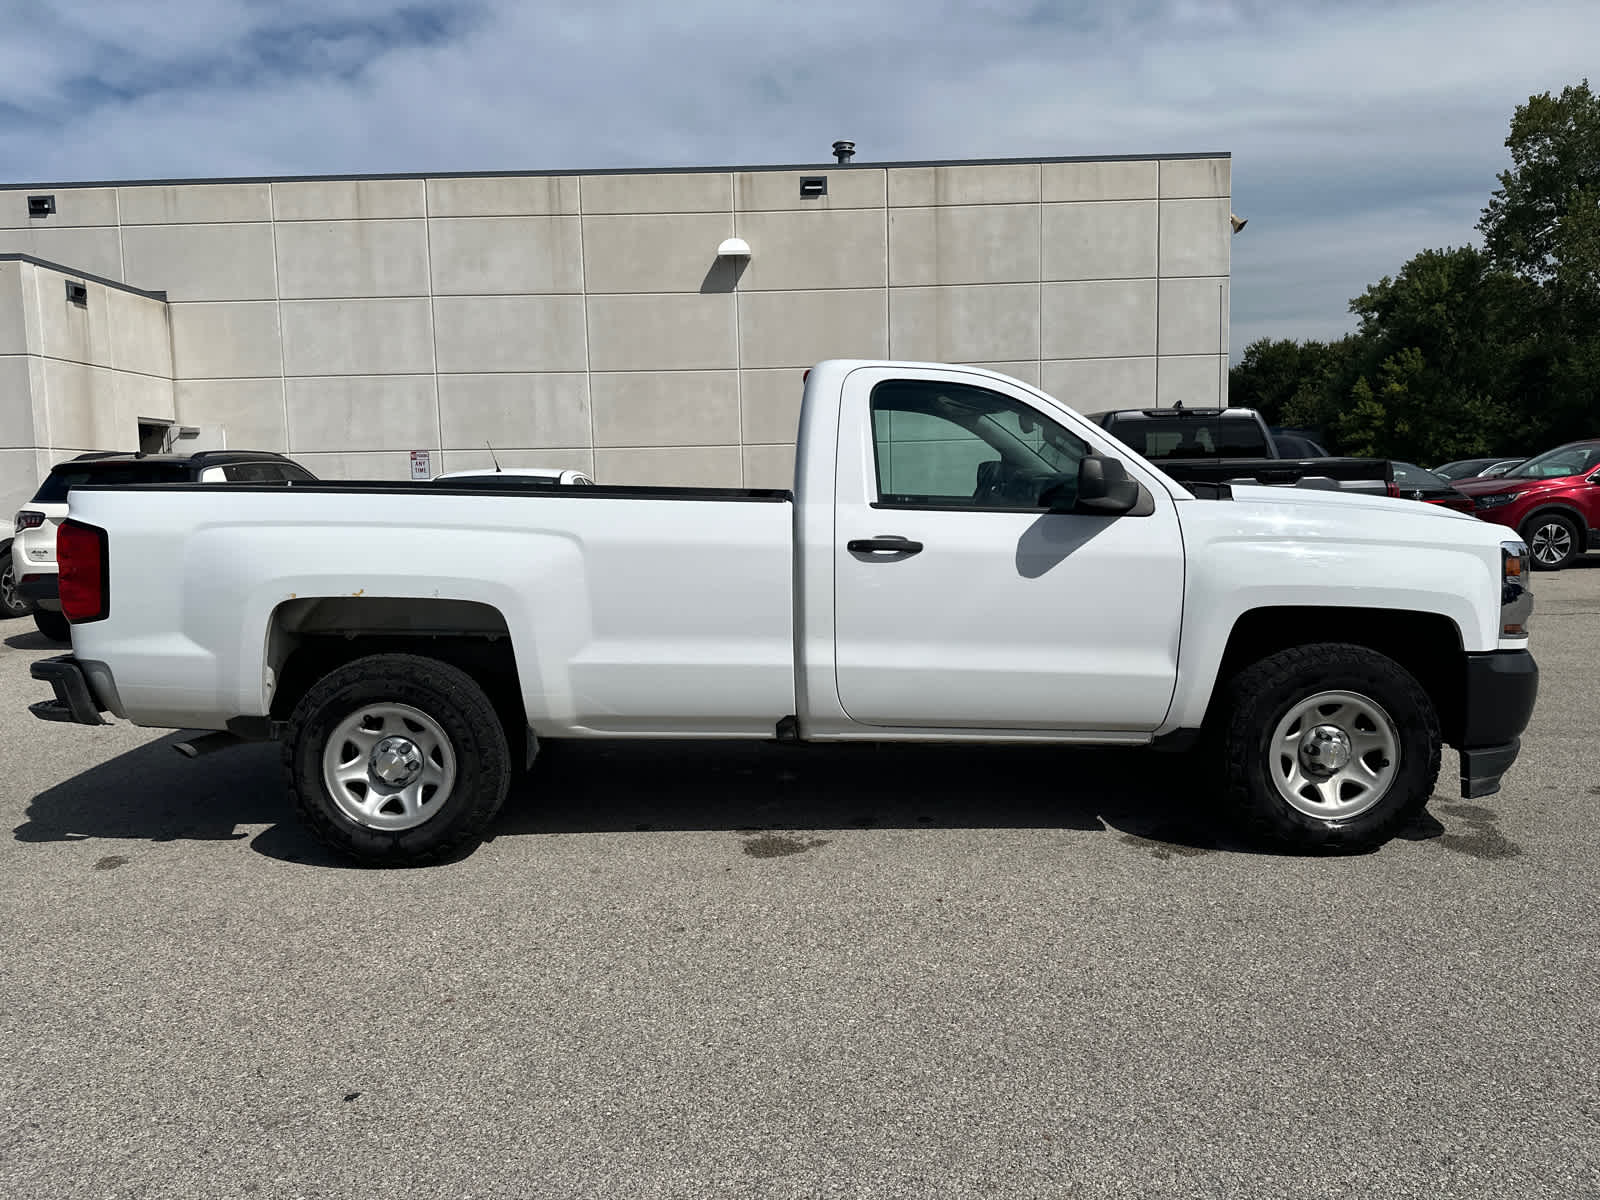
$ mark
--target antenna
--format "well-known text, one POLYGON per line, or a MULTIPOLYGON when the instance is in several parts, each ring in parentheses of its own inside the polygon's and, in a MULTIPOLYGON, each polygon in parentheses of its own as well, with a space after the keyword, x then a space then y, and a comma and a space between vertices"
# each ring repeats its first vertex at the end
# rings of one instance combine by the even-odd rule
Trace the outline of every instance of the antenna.
POLYGON ((496 473, 502 473, 502 469, 491 443, 486 442, 486 447, 489 449, 496 473))

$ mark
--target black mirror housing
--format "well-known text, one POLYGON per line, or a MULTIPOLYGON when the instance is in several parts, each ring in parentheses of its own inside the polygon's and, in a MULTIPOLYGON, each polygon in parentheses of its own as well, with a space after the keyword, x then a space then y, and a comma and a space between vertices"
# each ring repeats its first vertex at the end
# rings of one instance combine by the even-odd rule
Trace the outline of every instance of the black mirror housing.
POLYGON ((1138 483, 1128 475, 1120 460, 1108 456, 1088 455, 1080 462, 1076 503, 1071 511, 1087 515, 1113 516, 1127 514, 1139 504, 1140 490, 1138 483))

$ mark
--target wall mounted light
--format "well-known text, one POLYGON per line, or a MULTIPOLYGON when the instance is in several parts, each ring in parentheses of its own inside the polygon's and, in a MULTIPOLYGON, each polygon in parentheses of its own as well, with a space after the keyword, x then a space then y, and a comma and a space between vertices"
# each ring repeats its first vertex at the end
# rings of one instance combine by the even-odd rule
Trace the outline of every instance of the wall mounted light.
POLYGON ((41 195, 30 195, 27 199, 29 218, 40 218, 56 213, 56 200, 54 194, 43 194, 41 195))
POLYGON ((828 194, 828 181, 826 176, 813 176, 811 177, 801 177, 799 181, 799 194, 802 199, 822 197, 828 194))
POLYGON ((744 239, 737 237, 732 237, 723 241, 718 247, 717 254, 718 258, 751 258, 751 249, 749 245, 744 239))
POLYGON ((86 284, 78 281, 68 280, 65 285, 67 301, 79 307, 87 307, 87 289, 86 284))

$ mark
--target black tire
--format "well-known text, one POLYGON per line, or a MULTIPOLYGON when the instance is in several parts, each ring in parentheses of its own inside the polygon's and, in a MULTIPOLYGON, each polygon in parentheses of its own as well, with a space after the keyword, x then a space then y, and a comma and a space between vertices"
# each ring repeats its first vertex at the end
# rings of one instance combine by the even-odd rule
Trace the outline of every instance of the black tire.
POLYGON ((1227 796, 1247 831, 1268 844, 1297 851, 1358 852, 1379 846, 1415 819, 1431 797, 1440 769, 1442 735, 1435 706, 1418 681, 1394 660, 1363 646, 1323 642, 1284 650, 1246 667, 1227 683, 1220 737, 1227 796), (1296 706, 1317 695, 1334 692, 1348 693, 1375 703, 1389 719, 1399 751, 1397 767, 1370 807, 1341 820, 1311 816, 1292 805, 1280 792, 1271 772, 1280 751, 1268 748, 1277 729, 1296 706))
POLYGON ((70 624, 62 612, 39 608, 32 613, 38 631, 51 640, 62 643, 71 643, 70 624))
POLYGON ((1572 516, 1556 512, 1541 513, 1525 522, 1520 532, 1530 551, 1531 564, 1534 570, 1553 571, 1563 569, 1585 551, 1585 532, 1572 516))
POLYGON ((294 710, 283 743, 283 760, 291 798, 308 826, 337 851, 363 864, 385 866, 420 865, 451 857, 477 841, 502 807, 511 780, 511 760, 500 716, 482 689, 466 672, 437 660, 405 654, 383 654, 360 658, 332 672, 308 690, 294 710), (324 780, 324 755, 340 724, 366 706, 403 705, 424 714, 447 735, 455 771, 453 784, 422 823, 400 830, 372 828, 356 819, 340 805, 324 780))
POLYGON ((28 615, 33 610, 32 606, 17 593, 14 563, 8 549, 0 554, 0 619, 13 619, 28 615))

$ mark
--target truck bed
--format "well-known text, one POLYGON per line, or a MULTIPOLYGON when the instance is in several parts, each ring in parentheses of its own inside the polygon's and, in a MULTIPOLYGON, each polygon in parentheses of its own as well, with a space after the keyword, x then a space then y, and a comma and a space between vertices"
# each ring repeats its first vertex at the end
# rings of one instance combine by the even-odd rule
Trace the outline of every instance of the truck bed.
POLYGON ((241 630, 281 629, 285 643, 389 621, 385 600, 393 600, 395 629, 440 636, 504 632, 516 651, 528 711, 541 713, 540 735, 669 734, 680 728, 769 738, 777 722, 795 711, 793 611, 793 504, 778 490, 623 487, 456 489, 434 483, 320 482, 313 484, 181 484, 74 490, 73 517, 119 531, 110 559, 112 621, 75 628, 74 648, 87 659, 111 625, 127 682, 121 706, 173 727, 214 728, 217 716, 259 716, 268 712, 273 663, 291 648, 247 636, 240 656, 241 630), (118 596, 140 597, 139 612, 118 603, 118 596))

